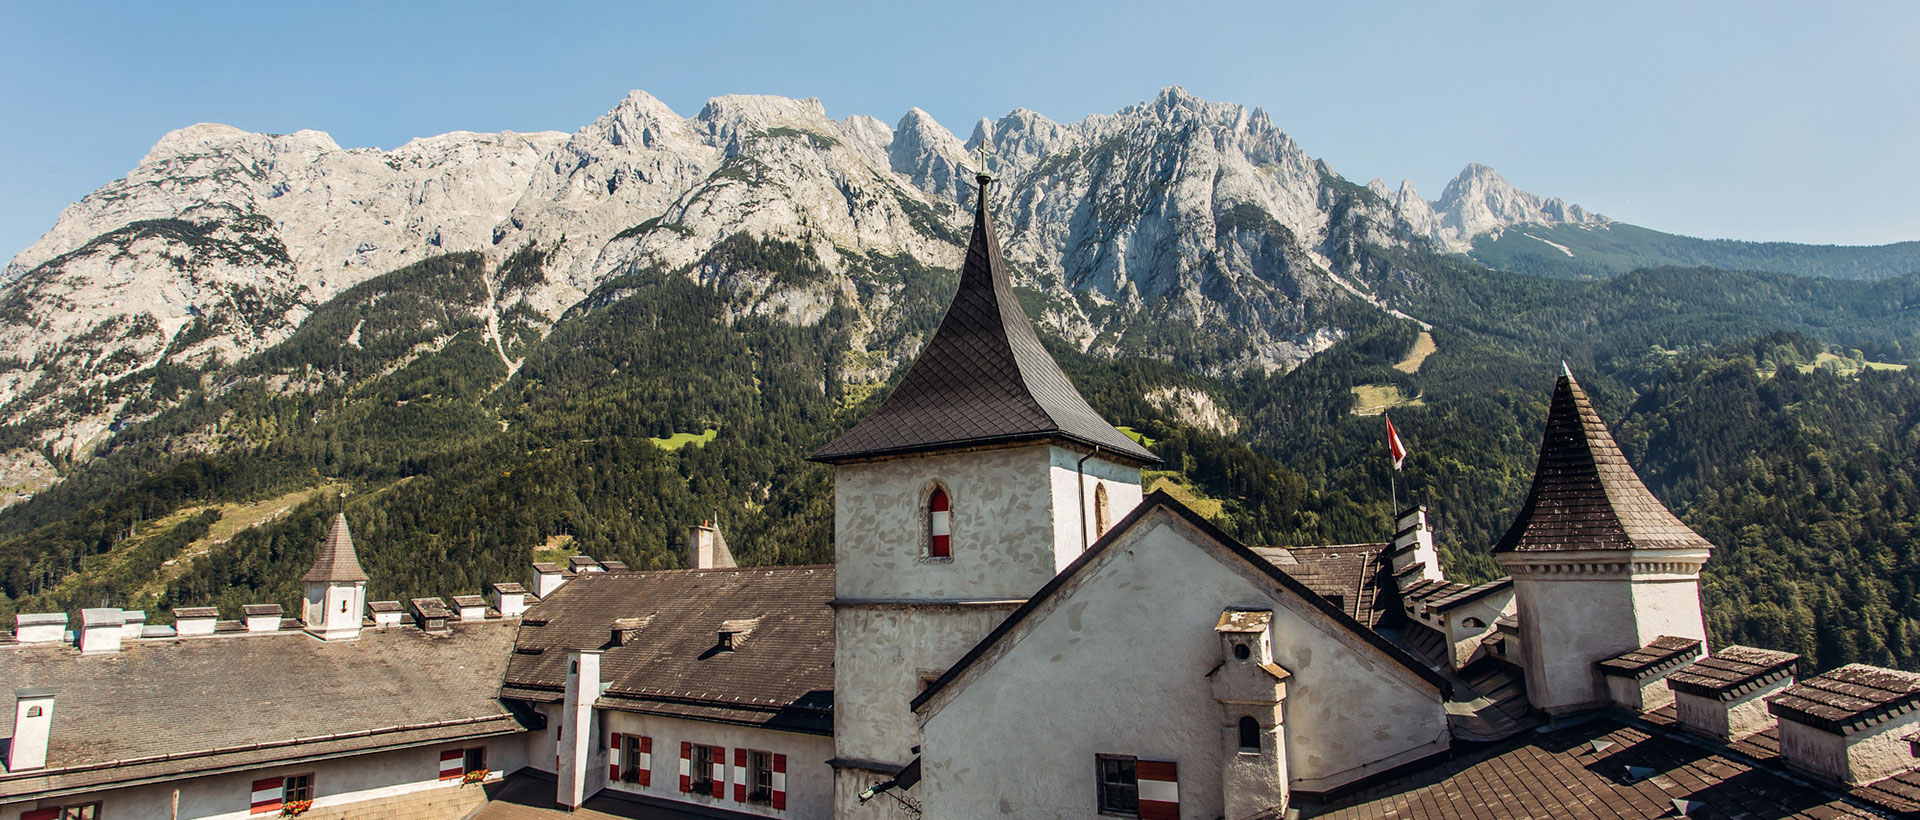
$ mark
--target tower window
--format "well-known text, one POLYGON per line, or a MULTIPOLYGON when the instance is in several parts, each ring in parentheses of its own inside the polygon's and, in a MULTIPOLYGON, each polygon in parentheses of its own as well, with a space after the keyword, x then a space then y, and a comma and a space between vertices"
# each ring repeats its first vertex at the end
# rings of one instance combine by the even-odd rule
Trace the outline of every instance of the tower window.
POLYGON ((1261 745, 1260 737, 1261 728, 1256 720, 1250 716, 1243 716, 1238 723, 1239 747, 1242 752, 1259 752, 1261 745))
POLYGON ((928 558, 947 559, 951 558, 950 536, 951 514, 949 498, 944 488, 936 487, 929 496, 927 508, 928 558))
POLYGON ((1249 659, 1251 652, 1247 644, 1243 643, 1234 643, 1232 653, 1237 660, 1245 660, 1249 659))
POLYGON ((1095 536, 1099 537, 1105 534, 1111 526, 1111 520, 1109 496, 1106 485, 1101 481, 1096 487, 1095 494, 1095 536))

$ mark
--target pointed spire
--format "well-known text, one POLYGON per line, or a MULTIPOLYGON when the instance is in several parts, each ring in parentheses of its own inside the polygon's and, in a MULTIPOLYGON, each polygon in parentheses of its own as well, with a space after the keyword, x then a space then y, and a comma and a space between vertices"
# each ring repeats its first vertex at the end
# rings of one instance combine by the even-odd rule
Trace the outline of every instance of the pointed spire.
POLYGON ((317 551, 314 566, 301 578, 302 582, 364 582, 368 580, 358 561, 351 539, 347 520, 343 511, 336 515, 328 534, 317 551))
POLYGON ((1495 547, 1493 552, 1652 549, 1712 549, 1712 545, 1681 522, 1646 488, 1626 460, 1585 393, 1563 364, 1563 374, 1557 378, 1532 487, 1515 523, 1495 547))
POLYGON ((983 172, 976 177, 980 185, 973 228, 958 288, 938 329, 901 381, 876 412, 809 457, 832 464, 864 457, 907 454, 1001 442, 1063 440, 1096 447, 1118 458, 1150 465, 1160 459, 1112 426, 1087 404, 1040 342, 1015 297, 986 204, 991 177, 983 172))

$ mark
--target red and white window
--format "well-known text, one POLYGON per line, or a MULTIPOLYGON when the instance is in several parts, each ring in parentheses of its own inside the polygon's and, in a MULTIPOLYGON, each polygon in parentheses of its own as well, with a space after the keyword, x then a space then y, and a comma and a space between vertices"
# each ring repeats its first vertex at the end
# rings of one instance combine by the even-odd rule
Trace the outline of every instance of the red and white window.
POLYGON ((1179 820, 1178 774, 1176 762, 1145 760, 1125 755, 1098 755, 1096 761, 1099 790, 1097 809, 1102 816, 1136 817, 1142 820, 1179 820))
POLYGON ((928 557, 935 559, 951 559, 951 503, 948 495, 944 488, 936 487, 929 496, 927 506, 928 557))
POLYGON ((613 782, 623 782, 642 787, 650 786, 652 765, 652 738, 648 736, 616 733, 611 734, 609 742, 609 779, 613 782))
POLYGON ((311 806, 314 795, 313 773, 298 774, 258 779, 252 782, 250 812, 255 815, 281 811, 290 806, 305 810, 305 806, 311 806))

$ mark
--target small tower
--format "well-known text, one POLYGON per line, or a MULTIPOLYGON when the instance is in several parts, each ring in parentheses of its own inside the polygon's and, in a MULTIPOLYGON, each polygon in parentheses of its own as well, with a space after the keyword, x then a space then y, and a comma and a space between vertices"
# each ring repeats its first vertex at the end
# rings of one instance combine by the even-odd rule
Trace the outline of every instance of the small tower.
POLYGON ((921 733, 909 702, 1012 611, 1141 501, 1140 468, 1159 459, 1094 412, 1043 347, 1013 291, 986 205, 991 178, 982 173, 971 235, 958 288, 939 327, 879 409, 809 457, 835 467, 836 634, 836 816, 850 820, 882 815, 882 801, 860 803, 855 797, 912 763, 921 733))
POLYGON ((360 566, 351 539, 347 520, 343 512, 337 514, 328 534, 318 549, 314 565, 302 578, 304 593, 302 618, 306 631, 326 641, 357 639, 362 624, 367 576, 360 566))
POLYGON ((1514 580, 1528 694, 1533 705, 1554 716, 1605 706, 1610 696, 1596 664, 1665 637, 1706 641, 1697 580, 1713 546, 1676 518, 1642 483, 1624 457, 1569 370, 1556 381, 1532 487, 1515 523, 1492 551, 1514 580))
POLYGON ((1213 696, 1222 708, 1222 803, 1226 817, 1278 817, 1287 809, 1289 795, 1284 708, 1289 672, 1273 662, 1270 611, 1226 610, 1215 627, 1220 639, 1221 660, 1209 676, 1213 696))

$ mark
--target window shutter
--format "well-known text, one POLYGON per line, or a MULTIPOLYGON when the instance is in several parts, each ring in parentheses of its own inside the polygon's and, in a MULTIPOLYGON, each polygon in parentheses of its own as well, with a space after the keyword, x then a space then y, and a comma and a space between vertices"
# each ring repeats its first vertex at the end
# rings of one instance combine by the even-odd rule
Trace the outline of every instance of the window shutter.
POLYGON ((679 772, 679 791, 686 793, 691 792, 691 755, 692 743, 683 741, 680 747, 679 772))
POLYGON ((950 502, 944 489, 935 489, 929 500, 929 518, 928 522, 930 539, 929 550, 930 557, 947 558, 951 556, 950 547, 950 502))
POLYGON ((772 790, 772 808, 783 811, 786 807, 786 772, 787 756, 783 754, 773 754, 772 790))
POLYGON ((464 759, 463 750, 457 749, 445 750, 440 753, 438 776, 440 780, 450 780, 462 778, 464 767, 464 759))
POLYGON ((610 736, 608 748, 609 771, 608 776, 610 782, 618 782, 620 778, 621 760, 621 744, 622 734, 614 731, 610 736))
POLYGON ((651 738, 643 735, 639 740, 639 759, 635 763, 637 770, 636 784, 643 787, 650 786, 652 763, 652 748, 651 738))
POLYGON ((712 785, 711 793, 713 797, 724 799, 726 795, 726 779, 725 775, 726 753, 725 746, 712 746, 712 771, 711 775, 712 785))
POLYGON ((251 814, 260 814, 279 811, 282 806, 285 782, 280 776, 253 781, 251 789, 251 814))
POLYGON ((24 812, 21 816, 21 820, 56 820, 61 812, 59 807, 24 812))
POLYGON ((1143 820, 1179 820, 1179 809, 1177 763, 1172 761, 1153 761, 1140 759, 1136 766, 1139 801, 1139 817, 1143 820))
POLYGON ((748 751, 743 748, 735 748, 734 753, 733 788, 733 798, 735 802, 745 802, 747 794, 746 775, 748 751))

